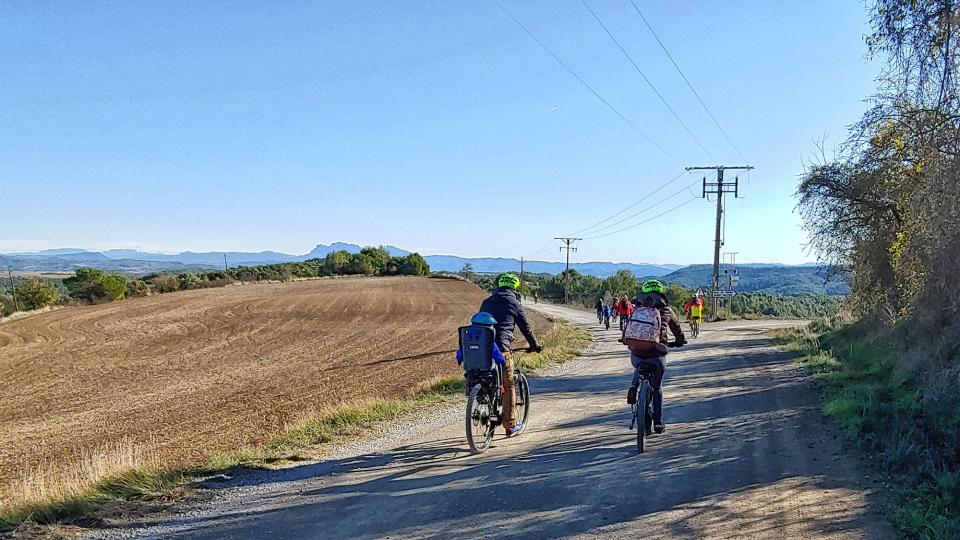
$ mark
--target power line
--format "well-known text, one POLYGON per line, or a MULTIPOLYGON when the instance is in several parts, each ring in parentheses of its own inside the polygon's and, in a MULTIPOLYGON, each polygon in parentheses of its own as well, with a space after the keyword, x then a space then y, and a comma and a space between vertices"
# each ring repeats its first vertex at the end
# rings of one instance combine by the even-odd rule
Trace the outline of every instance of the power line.
POLYGON ((617 109, 582 78, 568 65, 538 38, 521 22, 515 17, 497 0, 490 0, 497 6, 532 39, 559 64, 575 79, 635 131, 666 156, 678 163, 682 165, 681 161, 670 153, 657 143, 617 109))
POLYGON ((684 171, 669 180, 659 187, 638 200, 612 215, 588 227, 573 233, 574 235, 586 233, 588 231, 590 231, 614 218, 635 207, 642 202, 648 199, 683 176, 688 173, 684 171))
POLYGON ((586 240, 602 238, 632 229, 661 217, 686 205, 694 201, 699 199, 699 197, 693 197, 665 211, 650 218, 624 228, 601 235, 583 238, 586 240))
POLYGON ((591 234, 596 234, 621 224, 635 218, 648 211, 656 208, 663 203, 690 189, 693 186, 700 183, 699 179, 655 203, 615 222, 595 230, 591 234))
POLYGON ((720 132, 742 160, 747 161, 736 145, 727 133, 722 127, 716 118, 696 91, 684 73, 640 10, 634 0, 629 1, 668 58, 680 75, 690 90, 694 95, 720 132))
POLYGON ((624 56, 679 123, 695 142, 706 154, 712 161, 718 161, 714 157, 694 133, 681 118, 657 88, 639 67, 630 54, 625 49, 596 13, 589 5, 586 0, 581 0, 582 3, 624 56))

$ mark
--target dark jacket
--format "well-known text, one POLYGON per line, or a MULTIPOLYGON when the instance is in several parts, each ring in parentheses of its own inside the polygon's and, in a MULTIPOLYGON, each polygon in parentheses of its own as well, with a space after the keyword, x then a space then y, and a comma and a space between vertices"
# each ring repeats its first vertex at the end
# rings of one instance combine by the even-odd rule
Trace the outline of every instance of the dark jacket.
POLYGON ((514 328, 518 327, 531 347, 537 347, 538 344, 530 328, 529 323, 515 292, 506 288, 500 288, 493 292, 480 306, 480 310, 491 314, 498 321, 495 326, 496 334, 496 342, 501 351, 509 351, 514 338, 514 328))
POLYGON ((660 312, 661 319, 660 340, 657 351, 632 352, 634 356, 649 358, 663 356, 667 354, 669 350, 667 346, 669 339, 668 331, 673 334, 675 342, 681 345, 687 343, 681 326, 674 312, 667 304, 666 298, 662 294, 656 293, 640 294, 634 299, 634 303, 638 306, 644 305, 657 308, 660 312))

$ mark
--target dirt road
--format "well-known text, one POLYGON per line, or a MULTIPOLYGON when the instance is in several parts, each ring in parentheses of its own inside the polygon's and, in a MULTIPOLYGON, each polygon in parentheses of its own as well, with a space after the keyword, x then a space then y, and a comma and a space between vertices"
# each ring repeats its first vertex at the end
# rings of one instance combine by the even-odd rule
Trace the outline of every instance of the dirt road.
MULTIPOLYGON (((787 358, 773 350, 762 331, 784 323, 765 321, 707 324, 699 340, 670 354, 665 392, 667 433, 653 439, 649 453, 637 456, 625 396, 630 364, 613 331, 599 331, 594 346, 583 358, 567 365, 553 376, 533 380, 533 421, 524 436, 509 441, 498 436, 492 449, 480 457, 467 452, 460 413, 447 418, 447 424, 382 441, 382 450, 280 471, 258 473, 212 488, 218 496, 210 502, 175 517, 152 520, 150 528, 111 532, 158 538, 376 538, 546 537, 741 538, 894 538, 895 533, 868 503, 869 489, 877 487, 856 470, 818 414, 814 391, 787 358)), ((595 328, 593 315, 551 307, 544 310, 595 328)))

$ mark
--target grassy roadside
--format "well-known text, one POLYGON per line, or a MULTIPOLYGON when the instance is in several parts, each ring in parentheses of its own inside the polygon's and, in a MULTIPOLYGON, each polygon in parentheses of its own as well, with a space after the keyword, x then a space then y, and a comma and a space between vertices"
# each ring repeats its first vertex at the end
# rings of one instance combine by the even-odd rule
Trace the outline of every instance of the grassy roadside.
MULTIPOLYGON (((264 444, 210 456, 203 464, 190 468, 171 470, 155 467, 130 468, 104 477, 92 485, 81 489, 65 489, 49 495, 42 500, 10 506, 0 506, 0 537, 21 527, 28 529, 36 526, 62 523, 91 526, 119 513, 147 512, 193 496, 189 484, 210 476, 227 472, 238 467, 268 467, 318 457, 327 445, 368 435, 378 423, 393 420, 407 414, 444 404, 456 402, 465 391, 462 377, 443 377, 424 382, 409 398, 346 404, 320 414, 309 415, 288 426, 264 444)), ((560 321, 553 321, 553 327, 542 339, 543 353, 525 354, 521 360, 521 368, 532 369, 577 357, 590 343, 590 333, 560 321)))
POLYGON ((894 346, 856 325, 832 329, 815 324, 807 328, 777 330, 773 334, 775 341, 785 350, 799 354, 799 363, 823 382, 823 411, 838 424, 847 439, 862 449, 866 465, 882 478, 882 492, 888 498, 887 513, 893 524, 909 537, 928 539, 960 539, 960 472, 957 468, 957 448, 943 434, 957 433, 956 411, 938 410, 936 396, 924 396, 915 377, 894 368, 894 346))

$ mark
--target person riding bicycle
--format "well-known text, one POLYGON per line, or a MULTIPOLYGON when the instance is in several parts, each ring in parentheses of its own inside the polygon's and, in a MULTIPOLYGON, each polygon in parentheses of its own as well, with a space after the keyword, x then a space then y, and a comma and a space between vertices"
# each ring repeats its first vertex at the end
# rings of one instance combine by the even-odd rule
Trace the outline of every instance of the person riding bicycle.
POLYGON ((595 305, 595 308, 598 318, 602 318, 602 311, 604 306, 604 302, 602 298, 600 299, 599 299, 595 305))
POLYGON ((506 430, 507 437, 512 437, 521 433, 524 428, 524 424, 517 424, 515 412, 515 392, 513 366, 510 350, 514 337, 515 328, 518 327, 528 343, 531 351, 536 352, 542 351, 532 331, 525 313, 518 299, 518 289, 521 283, 519 278, 514 273, 505 273, 498 278, 498 287, 481 305, 479 311, 488 313, 495 319, 496 343, 504 357, 504 381, 505 393, 503 403, 503 425, 506 430))
POLYGON ((609 330, 609 325, 611 314, 611 308, 608 304, 604 304, 602 310, 602 317, 605 324, 609 330))
POLYGON ((619 309, 620 301, 618 297, 615 294, 612 298, 611 305, 612 314, 614 319, 618 318, 619 313, 619 309))
POLYGON ((621 331, 622 330, 634 308, 627 295, 624 295, 622 299, 618 300, 618 305, 617 310, 620 322, 621 331))
MULTIPOLYGON (((631 363, 635 369, 644 364, 651 366, 653 373, 650 382, 654 392, 653 403, 653 412, 654 432, 663 433, 665 429, 662 417, 662 384, 666 366, 665 358, 668 352, 668 347, 682 347, 686 342, 686 338, 673 310, 669 307, 664 285, 658 280, 652 279, 644 282, 635 300, 638 306, 652 307, 660 311, 660 337, 657 348, 647 351, 639 351, 631 350, 631 363), (668 330, 674 335, 674 343, 668 343, 668 330)), ((634 395, 637 390, 633 389, 634 395)))

